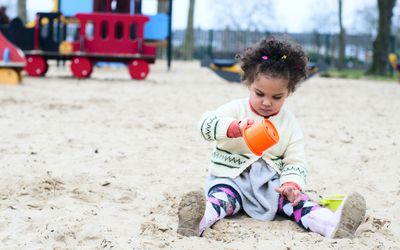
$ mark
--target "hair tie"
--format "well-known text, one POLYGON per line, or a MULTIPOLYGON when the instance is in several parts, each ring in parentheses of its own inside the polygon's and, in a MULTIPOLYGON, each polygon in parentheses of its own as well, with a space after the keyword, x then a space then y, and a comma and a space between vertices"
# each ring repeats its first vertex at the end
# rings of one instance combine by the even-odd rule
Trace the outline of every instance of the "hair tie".
POLYGON ((264 60, 265 61, 269 59, 268 56, 265 55, 261 57, 263 61, 264 60))

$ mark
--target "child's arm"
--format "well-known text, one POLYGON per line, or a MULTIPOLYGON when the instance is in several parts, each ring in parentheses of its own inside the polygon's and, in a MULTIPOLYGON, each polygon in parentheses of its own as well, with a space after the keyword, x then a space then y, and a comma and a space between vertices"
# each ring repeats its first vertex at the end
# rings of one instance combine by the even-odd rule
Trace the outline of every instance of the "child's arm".
POLYGON ((239 119, 237 120, 238 115, 239 105, 236 101, 232 101, 219 107, 217 110, 213 111, 206 112, 201 118, 198 124, 199 129, 203 138, 209 141, 230 138, 238 137, 238 132, 241 136, 239 119))

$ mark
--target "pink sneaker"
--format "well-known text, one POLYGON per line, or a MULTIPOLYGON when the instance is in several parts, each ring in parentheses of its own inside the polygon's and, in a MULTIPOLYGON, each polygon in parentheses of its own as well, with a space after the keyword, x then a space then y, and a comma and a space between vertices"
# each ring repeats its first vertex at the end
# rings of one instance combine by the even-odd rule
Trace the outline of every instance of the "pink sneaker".
POLYGON ((354 237, 355 232, 360 225, 363 221, 366 213, 366 204, 365 200, 361 194, 357 193, 353 193, 348 195, 335 213, 335 216, 338 221, 336 227, 332 233, 331 238, 349 238, 354 237))
POLYGON ((353 237, 355 232, 361 223, 363 222, 366 211, 366 203, 363 197, 358 193, 352 193, 345 198, 337 210, 334 212, 326 208, 321 208, 313 211, 309 213, 307 219, 308 227, 310 231, 318 233, 326 237, 331 238, 349 238, 353 237))

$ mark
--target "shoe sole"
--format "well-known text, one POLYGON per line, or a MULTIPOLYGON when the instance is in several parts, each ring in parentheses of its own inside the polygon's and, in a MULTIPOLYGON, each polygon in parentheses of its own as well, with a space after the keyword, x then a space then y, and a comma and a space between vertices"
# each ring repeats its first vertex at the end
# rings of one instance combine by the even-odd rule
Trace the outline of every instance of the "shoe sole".
POLYGON ((179 219, 177 233, 178 233, 184 236, 199 236, 199 225, 202 218, 204 214, 206 202, 204 195, 201 191, 192 191, 187 193, 183 196, 178 208, 178 217, 179 219))
POLYGON ((361 194, 357 193, 353 193, 348 195, 344 201, 343 205, 340 219, 338 224, 336 228, 332 234, 332 238, 350 238, 354 237, 355 232, 362 222, 363 222, 366 211, 366 204, 365 200, 361 194))

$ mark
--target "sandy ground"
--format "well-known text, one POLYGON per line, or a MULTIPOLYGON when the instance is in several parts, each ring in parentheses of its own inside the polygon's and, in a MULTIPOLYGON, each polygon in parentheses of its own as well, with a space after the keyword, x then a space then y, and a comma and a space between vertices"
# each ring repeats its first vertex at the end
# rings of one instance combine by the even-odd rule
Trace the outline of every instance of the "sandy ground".
POLYGON ((316 200, 322 195, 357 191, 363 194, 367 202, 367 217, 354 239, 326 239, 316 234, 305 232, 292 222, 282 218, 269 222, 256 221, 242 214, 218 223, 202 237, 183 238, 177 235, 177 207, 181 195, 189 190, 201 189, 206 178, 209 156, 213 145, 202 140, 196 129, 196 123, 203 112, 215 108, 231 99, 246 96, 247 91, 242 85, 227 83, 197 63, 174 62, 172 72, 167 72, 165 62, 161 61, 152 66, 151 73, 146 81, 138 82, 130 80, 126 69, 95 69, 92 79, 80 81, 71 78, 68 69, 51 68, 46 78, 25 78, 23 86, 0 85, 0 249, 269 249, 400 249, 400 128, 400 85, 395 83, 315 78, 305 82, 287 102, 287 106, 297 115, 305 133, 309 168, 308 194, 316 200))

